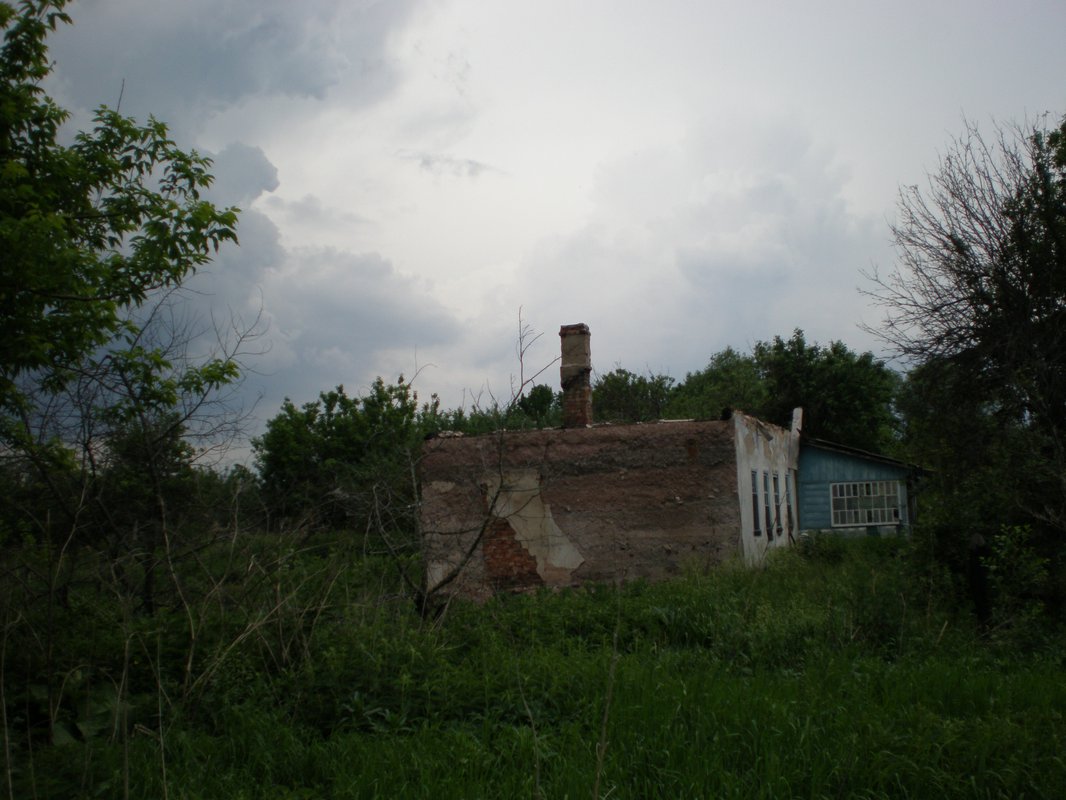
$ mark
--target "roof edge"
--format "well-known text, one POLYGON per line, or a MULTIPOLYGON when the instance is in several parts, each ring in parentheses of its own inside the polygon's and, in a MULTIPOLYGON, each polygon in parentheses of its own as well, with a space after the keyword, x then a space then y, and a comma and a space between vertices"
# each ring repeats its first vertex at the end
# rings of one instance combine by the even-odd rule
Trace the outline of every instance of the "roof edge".
POLYGON ((859 448, 809 436, 801 436, 801 446, 812 446, 820 449, 833 451, 908 469, 909 470, 922 473, 927 472, 924 468, 917 464, 905 461, 881 454, 859 448))

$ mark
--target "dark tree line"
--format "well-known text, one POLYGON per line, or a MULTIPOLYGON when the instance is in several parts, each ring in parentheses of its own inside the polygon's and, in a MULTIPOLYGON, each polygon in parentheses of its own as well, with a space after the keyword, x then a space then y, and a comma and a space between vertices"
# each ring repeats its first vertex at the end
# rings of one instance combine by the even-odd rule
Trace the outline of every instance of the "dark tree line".
POLYGON ((79 546, 100 546, 134 561, 120 572, 125 589, 139 592, 146 609, 155 606, 155 577, 184 519, 206 520, 193 512, 187 490, 196 482, 194 463, 239 429, 241 412, 231 404, 249 331, 237 331, 205 358, 192 356, 196 330, 180 309, 180 287, 224 245, 236 242, 237 208, 217 208, 200 195, 212 182, 209 159, 178 148, 160 121, 137 122, 103 106, 96 111, 93 128, 64 143, 59 130, 70 115, 43 92, 42 81, 52 70, 45 39, 58 25, 69 22, 64 0, 26 0, 17 6, 0 2, 3 41, 0 60, 0 545, 44 544, 49 548, 48 581, 51 587, 79 546))
POLYGON ((901 190, 898 220, 893 230, 899 258, 896 268, 875 277, 874 297, 886 308, 885 322, 879 332, 912 366, 899 401, 904 446, 913 459, 932 468, 926 516, 933 546, 949 563, 983 563, 1000 583, 1000 595, 1063 603, 1066 595, 1066 287, 1066 118, 1054 129, 1039 126, 999 128, 988 138, 972 124, 950 145, 925 187, 911 186, 901 190), (989 555, 974 559, 975 548, 989 555))
POLYGON ((597 377, 593 387, 594 417, 604 421, 634 422, 668 418, 716 419, 734 408, 787 427, 795 407, 805 408, 805 431, 810 435, 869 450, 890 450, 895 448, 897 423, 893 404, 900 377, 870 352, 858 354, 837 340, 826 346, 808 343, 803 332, 796 330, 788 340, 778 337, 757 343, 749 355, 727 348, 713 355, 705 369, 689 374, 678 385, 668 376, 640 376, 621 368, 597 377))
POLYGON ((1056 130, 1001 128, 989 141, 973 125, 951 145, 926 188, 908 187, 900 194, 900 218, 893 230, 900 259, 897 269, 877 279, 876 297, 888 310, 882 336, 915 365, 911 408, 913 446, 923 448, 921 412, 936 415, 948 426, 962 409, 976 436, 961 429, 947 455, 973 462, 975 451, 986 450, 983 460, 1008 467, 1008 474, 1026 475, 1024 480, 1006 480, 1018 498, 1014 511, 1066 532, 1066 120, 1056 130))

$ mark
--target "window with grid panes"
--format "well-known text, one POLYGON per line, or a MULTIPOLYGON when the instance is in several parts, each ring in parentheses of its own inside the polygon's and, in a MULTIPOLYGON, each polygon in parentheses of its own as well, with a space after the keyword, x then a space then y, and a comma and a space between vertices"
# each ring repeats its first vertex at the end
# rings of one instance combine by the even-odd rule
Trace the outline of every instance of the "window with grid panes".
POLYGON ((899 525, 901 518, 900 500, 901 496, 899 481, 862 481, 831 484, 831 501, 832 527, 881 525, 899 525))

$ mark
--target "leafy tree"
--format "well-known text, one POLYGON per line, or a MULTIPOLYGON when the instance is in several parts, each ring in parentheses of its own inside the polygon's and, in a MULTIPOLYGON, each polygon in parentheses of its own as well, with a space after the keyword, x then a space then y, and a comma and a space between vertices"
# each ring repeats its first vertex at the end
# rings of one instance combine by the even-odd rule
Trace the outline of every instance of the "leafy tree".
POLYGON ((475 404, 471 409, 458 408, 439 413, 437 419, 437 430, 446 430, 471 435, 481 435, 506 430, 520 430, 536 428, 556 427, 561 424, 561 393, 555 392, 546 384, 533 385, 529 390, 505 404, 494 400, 488 405, 475 404))
POLYGON ((804 430, 810 435, 874 451, 890 450, 894 445, 896 421, 893 403, 899 380, 898 376, 870 353, 856 353, 837 340, 826 345, 809 344, 801 330, 796 330, 787 341, 776 335, 771 341, 758 342, 749 356, 728 348, 714 355, 705 369, 688 375, 674 391, 668 406, 669 415, 699 418, 718 418, 725 409, 739 409, 777 424, 789 426, 794 407, 802 407, 805 413, 804 430))
POLYGON ((873 451, 888 449, 893 446, 895 422, 893 401, 899 377, 869 352, 857 354, 840 341, 831 341, 827 347, 807 343, 802 331, 797 329, 787 341, 776 335, 771 342, 756 343, 754 357, 766 385, 765 401, 757 413, 776 424, 788 425, 795 406, 804 408, 804 431, 810 435, 873 451))
POLYGON ((317 400, 298 407, 286 398, 279 414, 267 422, 266 433, 252 441, 267 503, 277 519, 303 519, 313 525, 343 526, 353 517, 380 512, 380 503, 402 497, 397 503, 410 505, 415 500, 411 468, 423 436, 440 428, 440 415, 436 398, 419 409, 417 396, 401 376, 395 385, 387 385, 378 377, 365 397, 349 397, 342 386, 321 394, 317 400))
POLYGON ((717 418, 724 410, 741 409, 756 413, 765 406, 767 388, 757 362, 752 355, 743 355, 730 346, 712 356, 707 367, 695 373, 688 373, 683 381, 677 387, 668 405, 667 414, 672 417, 683 418, 717 418))
MULTIPOLYGON (((990 142, 973 126, 951 144, 927 188, 908 187, 901 191, 898 222, 893 229, 900 262, 888 276, 875 275, 874 296, 885 306, 887 315, 881 335, 903 356, 920 365, 925 383, 939 381, 953 392, 940 407, 947 413, 979 402, 987 418, 1009 433, 1014 446, 1002 450, 1003 437, 995 437, 984 456, 1003 464, 1029 461, 1025 486, 1014 496, 1034 520, 1066 531, 1066 118, 1057 129, 1019 128, 1000 130, 990 142)), ((958 451, 974 447, 976 442, 960 439, 958 451)))
POLYGON ((1015 502, 1035 455, 1024 444, 1024 428, 971 388, 970 373, 949 361, 933 361, 911 369, 901 387, 897 402, 901 420, 901 447, 907 458, 924 466, 930 473, 923 487, 922 523, 943 533, 940 554, 961 567, 969 537, 977 533, 989 540, 1003 524, 1020 524, 1025 520, 1015 502), (958 531, 966 531, 968 536, 957 536, 958 531))
MULTIPOLYGON (((29 375, 29 385, 56 391, 84 372, 84 365, 104 348, 130 368, 141 366, 147 380, 166 367, 153 354, 136 348, 137 329, 128 312, 145 302, 158 289, 177 286, 226 241, 235 241, 236 209, 217 209, 199 195, 211 183, 207 158, 180 150, 168 136, 166 126, 152 118, 144 127, 106 107, 96 111, 94 131, 77 134, 70 145, 60 144, 57 131, 69 115, 44 94, 40 84, 51 69, 44 38, 61 22, 69 22, 64 0, 23 0, 17 10, 9 3, 0 3, 0 22, 5 36, 0 54, 0 253, 0 408, 3 437, 10 442, 21 437, 18 419, 32 403, 21 377, 29 375)), ((204 382, 216 385, 234 376, 214 363, 199 373, 204 382)))
POLYGON ((597 377, 592 386, 593 417, 596 421, 609 422, 645 422, 663 418, 674 382, 673 378, 663 375, 638 375, 619 367, 612 371, 597 377))
POLYGON ((41 84, 51 70, 45 39, 61 23, 69 23, 65 0, 23 0, 17 5, 0 0, 0 309, 0 533, 44 543, 49 592, 57 592, 72 544, 104 544, 109 555, 132 554, 133 570, 143 572, 142 595, 147 610, 154 608, 153 569, 164 559, 174 563, 173 526, 186 501, 194 452, 186 437, 195 432, 209 438, 220 432, 218 419, 204 420, 220 399, 219 391, 239 378, 238 354, 247 334, 203 360, 191 356, 192 333, 172 324, 175 292, 225 242, 236 241, 237 209, 218 209, 200 196, 211 183, 208 159, 176 147, 163 124, 150 118, 145 126, 104 107, 96 111, 94 129, 62 142, 58 131, 69 115, 44 93, 41 84))
POLYGON ((516 405, 517 410, 523 414, 538 428, 552 425, 559 424, 561 411, 561 395, 555 392, 548 385, 540 384, 534 386, 524 395, 519 399, 516 405))

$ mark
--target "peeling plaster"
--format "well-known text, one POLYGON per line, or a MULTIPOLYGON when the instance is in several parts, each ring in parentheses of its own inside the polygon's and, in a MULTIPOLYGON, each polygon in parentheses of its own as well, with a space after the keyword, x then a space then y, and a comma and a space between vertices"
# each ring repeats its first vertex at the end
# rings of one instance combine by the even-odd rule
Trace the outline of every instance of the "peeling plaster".
POLYGON ((429 587, 436 587, 441 583, 449 571, 451 564, 447 562, 433 561, 435 562, 428 562, 426 566, 426 585, 429 587))
POLYGON ((557 584, 569 581, 572 572, 584 563, 584 558, 552 518, 550 506, 542 499, 540 472, 535 469, 505 471, 502 476, 496 474, 485 479, 490 497, 494 498, 491 511, 493 515, 508 522, 515 533, 515 538, 536 560, 538 574, 547 582, 557 584))

